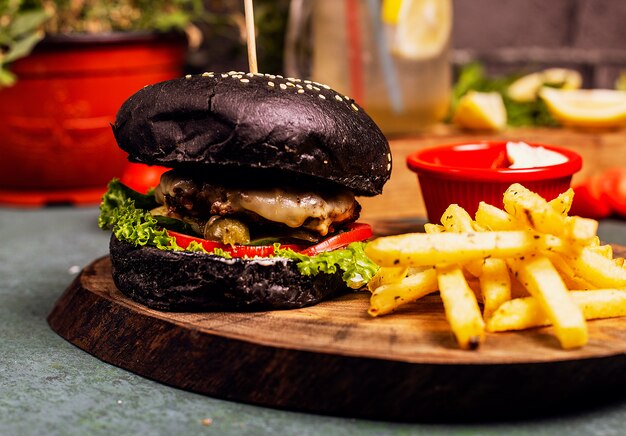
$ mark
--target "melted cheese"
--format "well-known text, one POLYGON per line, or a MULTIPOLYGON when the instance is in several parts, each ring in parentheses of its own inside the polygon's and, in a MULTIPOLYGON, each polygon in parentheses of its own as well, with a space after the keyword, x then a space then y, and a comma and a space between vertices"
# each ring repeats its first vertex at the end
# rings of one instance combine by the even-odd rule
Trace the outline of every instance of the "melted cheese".
POLYGON ((155 193, 158 202, 165 205, 167 197, 185 196, 183 204, 189 211, 211 209, 211 214, 224 215, 243 212, 253 213, 269 221, 283 223, 292 228, 303 227, 325 236, 334 222, 342 222, 356 217, 358 206, 353 193, 347 190, 323 194, 292 189, 276 188, 263 190, 259 189, 234 189, 204 185, 181 177, 172 171, 163 175, 161 182, 155 193))

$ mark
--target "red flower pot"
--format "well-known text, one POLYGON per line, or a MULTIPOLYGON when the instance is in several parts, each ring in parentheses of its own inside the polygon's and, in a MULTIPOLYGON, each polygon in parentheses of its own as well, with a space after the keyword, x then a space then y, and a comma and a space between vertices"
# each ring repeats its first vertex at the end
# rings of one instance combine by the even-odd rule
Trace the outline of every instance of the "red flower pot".
POLYGON ((113 177, 119 177, 127 163, 125 154, 117 147, 110 127, 121 104, 132 94, 148 84, 176 77, 181 74, 186 45, 184 38, 178 36, 120 32, 100 35, 79 35, 57 36, 44 39, 28 57, 15 61, 11 70, 18 75, 18 80, 14 87, 0 89, 0 203, 37 206, 52 203, 93 203, 99 201, 108 181, 113 177))

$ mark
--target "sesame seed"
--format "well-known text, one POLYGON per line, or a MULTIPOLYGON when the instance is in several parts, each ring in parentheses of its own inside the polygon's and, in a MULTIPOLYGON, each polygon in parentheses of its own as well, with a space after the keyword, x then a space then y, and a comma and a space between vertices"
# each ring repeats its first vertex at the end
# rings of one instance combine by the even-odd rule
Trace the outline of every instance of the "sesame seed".
POLYGON ((251 77, 255 76, 254 75, 253 73, 247 73, 246 76, 251 77))
POLYGON ((304 88, 301 86, 303 85, 298 84, 295 85, 295 86, 300 89, 304 88))
POLYGON ((321 84, 322 87, 328 90, 328 89, 332 89, 331 88, 330 86, 325 84, 321 84))
POLYGON ((387 160, 390 161, 391 161, 392 155, 391 157, 391 153, 388 153, 387 156, 387 160))
POLYGON ((324 160, 323 162, 324 164, 328 164, 328 160, 324 160))
POLYGON ((343 101, 342 97, 339 95, 335 95, 335 99, 341 102, 343 101))
POLYGON ((313 89, 317 91, 320 91, 321 89, 319 87, 315 86, 313 86, 313 89))
POLYGON ((357 106, 353 103, 352 102, 351 106, 354 111, 358 111, 359 110, 357 106))
POLYGON ((272 74, 268 76, 272 79, 274 79, 278 76, 272 74))
POLYGON ((186 79, 190 79, 192 76, 193 75, 189 74, 185 76, 186 79))
POLYGON ((202 73, 203 78, 204 77, 207 77, 211 74, 207 72, 203 72, 205 73, 202 73))
POLYGON ((318 97, 325 100, 326 98, 324 95, 320 94, 318 94, 318 97))
POLYGON ((283 79, 283 76, 281 75, 276 75, 276 77, 283 79))
POLYGON ((221 74, 221 77, 224 78, 228 77, 228 74, 221 74))
POLYGON ((280 88, 284 90, 288 88, 287 87, 285 84, 280 84, 280 86, 279 84, 280 88))
POLYGON ((300 94, 304 93, 305 92, 304 89, 298 89, 297 93, 298 92, 300 94))
POLYGON ((274 83, 270 81, 269 83, 268 81, 268 85, 272 87, 276 86, 275 85, 274 83))
POLYGON ((388 163, 387 167, 387 171, 390 171, 391 169, 391 163, 388 163))
POLYGON ((239 80, 241 81, 239 82, 245 83, 249 83, 249 79, 243 78, 239 80))
POLYGON ((293 83, 289 82, 285 84, 288 86, 295 87, 295 85, 293 83))
POLYGON ((312 80, 304 80, 304 83, 309 84, 313 83, 310 81, 312 80))
POLYGON ((294 82, 296 79, 292 77, 288 77, 287 80, 291 82, 294 82))
POLYGON ((313 86, 309 84, 305 86, 307 87, 306 88, 310 90, 314 89, 313 88, 313 86))

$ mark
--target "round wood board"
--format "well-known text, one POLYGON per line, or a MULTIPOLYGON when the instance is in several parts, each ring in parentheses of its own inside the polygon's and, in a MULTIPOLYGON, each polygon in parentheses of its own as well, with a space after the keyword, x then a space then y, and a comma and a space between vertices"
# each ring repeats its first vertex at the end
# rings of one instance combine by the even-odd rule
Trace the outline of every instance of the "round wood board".
MULTIPOLYGON (((118 291, 112 280, 110 259, 104 256, 85 268, 58 301, 47 319, 53 330, 70 342, 104 361, 166 384, 219 398, 285 409, 344 416, 407 421, 503 419, 580 408, 620 394, 626 386, 626 318, 589 321, 589 345, 577 350, 562 351, 550 327, 518 332, 488 334, 479 351, 463 351, 458 349, 444 316, 440 298, 434 295, 404 307, 392 315, 376 318, 368 316, 369 293, 357 292, 307 308, 286 311, 244 312, 174 313, 152 310, 130 300, 118 291)), ((616 246, 617 253, 624 256, 626 249, 616 246)))

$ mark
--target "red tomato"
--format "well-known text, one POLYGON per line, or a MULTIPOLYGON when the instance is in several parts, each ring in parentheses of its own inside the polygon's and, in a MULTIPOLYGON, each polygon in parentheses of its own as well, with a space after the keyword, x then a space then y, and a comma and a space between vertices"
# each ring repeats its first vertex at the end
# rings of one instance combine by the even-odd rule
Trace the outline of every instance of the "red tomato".
MULTIPOLYGON (((252 246, 240 245, 233 246, 203 239, 199 237, 192 236, 168 230, 169 235, 176 238, 176 243, 183 248, 187 248, 191 242, 195 241, 197 243, 201 244, 206 251, 211 252, 216 249, 221 249, 225 252, 229 253, 232 257, 267 257, 274 254, 274 249, 273 245, 252 246)), ((304 246, 293 244, 281 244, 281 248, 289 248, 295 251, 301 250, 304 246)))
POLYGON ((603 183, 602 182, 604 196, 605 200, 614 212, 626 217, 626 168, 620 167, 618 168, 612 168, 605 171, 601 175, 603 183))
MULTIPOLYGON (((364 240, 370 238, 373 234, 371 226, 363 223, 353 223, 346 226, 346 231, 332 236, 312 246, 305 248, 301 245, 293 244, 281 244, 281 248, 289 249, 309 256, 313 256, 320 253, 346 247, 350 243, 364 240)), ((236 245, 232 246, 168 230, 168 234, 176 238, 176 243, 183 248, 187 248, 192 241, 194 241, 202 245, 205 250, 211 252, 217 248, 221 249, 234 257, 267 257, 274 254, 274 245, 254 246, 236 245)))
POLYGON ((309 256, 313 256, 322 252, 343 248, 353 242, 362 241, 372 237, 373 233, 371 226, 369 224, 361 223, 352 223, 346 226, 346 231, 332 236, 324 240, 319 243, 301 251, 301 253, 309 256))
POLYGON ((571 215, 576 215, 589 218, 600 219, 608 217, 612 212, 611 207, 604 197, 604 182, 600 174, 589 177, 573 187, 575 193, 570 212, 571 215))
POLYGON ((162 174, 170 169, 162 166, 150 166, 145 164, 135 163, 128 163, 120 179, 123 184, 138 192, 145 194, 151 189, 156 187, 160 182, 160 178, 162 174))

